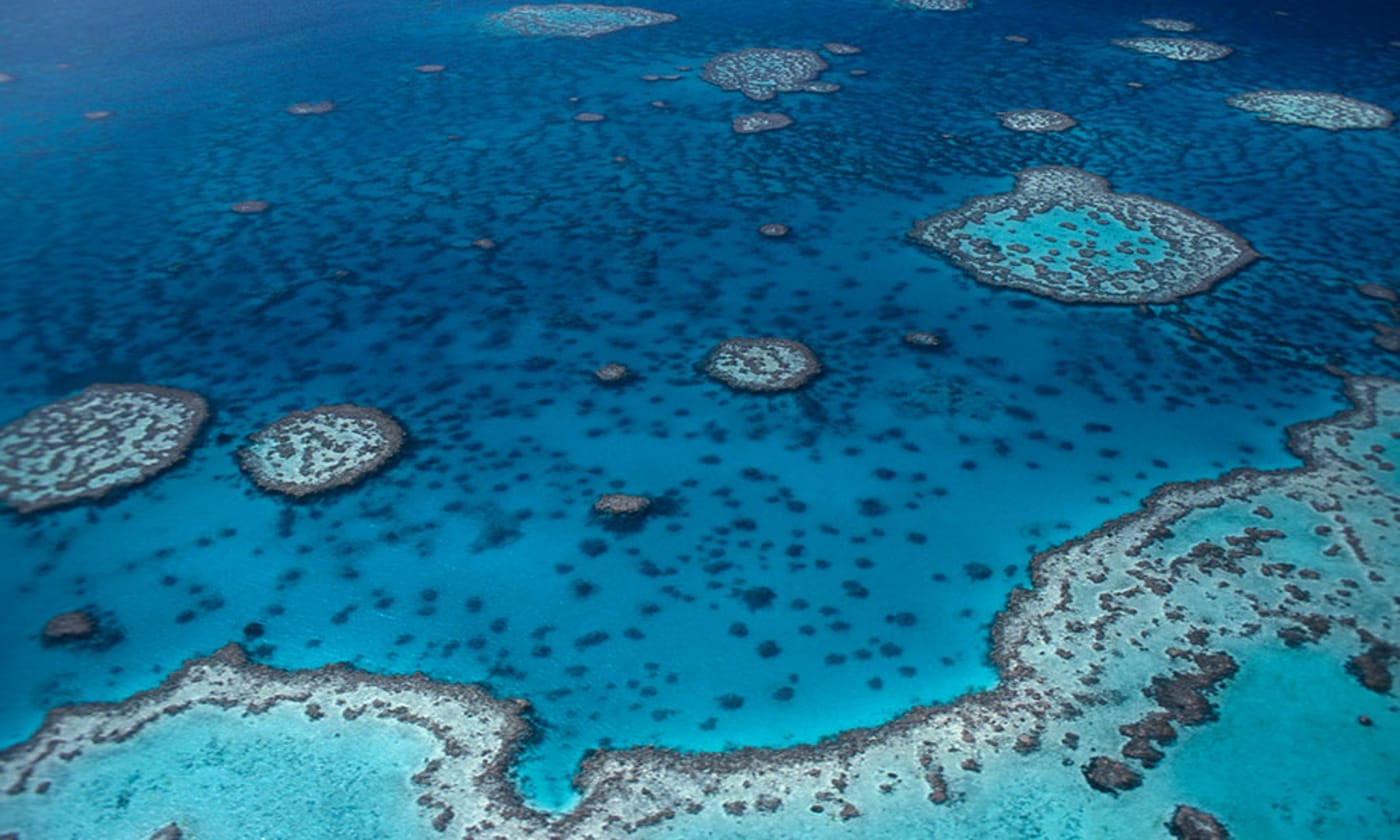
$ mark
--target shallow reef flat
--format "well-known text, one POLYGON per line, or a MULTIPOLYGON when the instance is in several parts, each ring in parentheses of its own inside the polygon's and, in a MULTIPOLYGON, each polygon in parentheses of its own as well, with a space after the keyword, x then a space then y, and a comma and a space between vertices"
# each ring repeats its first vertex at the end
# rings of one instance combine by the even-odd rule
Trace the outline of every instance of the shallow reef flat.
MULTIPOLYGON (((1033 588, 1015 590, 993 627, 993 656, 1002 676, 997 687, 941 706, 919 707, 886 724, 798 747, 685 754, 657 747, 593 752, 574 778, 581 797, 568 812, 541 812, 524 801, 512 779, 512 759, 532 732, 526 702, 498 699, 479 687, 366 673, 341 665, 289 672, 252 664, 236 645, 188 662, 158 687, 118 703, 57 708, 32 738, 0 754, 1 830, 18 837, 97 836, 81 819, 112 820, 111 800, 132 796, 130 777, 101 771, 119 753, 135 755, 186 716, 199 716, 206 731, 235 739, 250 726, 275 740, 297 730, 308 751, 280 773, 318 765, 317 751, 343 737, 377 746, 378 766, 350 774, 381 781, 397 768, 420 835, 474 838, 667 836, 1019 836, 1162 836, 1169 821, 1214 820, 1247 836, 1308 831, 1327 820, 1360 836, 1384 836, 1395 786, 1397 713, 1391 669, 1400 655, 1395 579, 1400 551, 1400 483, 1393 460, 1400 437, 1400 381, 1352 376, 1345 384, 1354 409, 1290 429, 1289 444, 1304 466, 1271 472, 1240 468, 1214 480, 1163 485, 1140 509, 1032 559, 1033 588), (1348 777, 1353 800, 1340 809, 1302 784, 1313 764, 1348 777), (73 833, 60 836, 45 828, 59 802, 73 833), (1260 763, 1279 733, 1294 740, 1260 763), (1244 775, 1253 781, 1247 795, 1227 796, 1244 775), (1270 774, 1293 782, 1271 791, 1270 774)), ((146 830, 174 821, 198 837, 222 807, 219 772, 148 782, 163 795, 146 830)), ((343 775, 299 773, 326 786, 325 796, 346 798, 343 775)), ((297 836, 331 836, 345 827, 332 820, 297 836)))

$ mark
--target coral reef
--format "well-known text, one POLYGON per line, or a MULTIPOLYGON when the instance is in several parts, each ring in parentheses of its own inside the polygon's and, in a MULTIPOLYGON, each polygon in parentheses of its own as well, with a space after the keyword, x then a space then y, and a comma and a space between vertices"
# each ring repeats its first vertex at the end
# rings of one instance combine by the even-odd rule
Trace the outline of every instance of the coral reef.
POLYGON ((294 115, 317 115, 329 113, 335 109, 335 102, 328 100, 313 102, 301 102, 293 104, 285 109, 287 113, 294 115))
POLYGON ((1193 32, 1198 28, 1194 23, 1185 20, 1170 18, 1149 18, 1139 21, 1143 24, 1159 31, 1180 33, 1193 32))
POLYGON ((783 49, 751 48, 738 51, 722 53, 709 61, 702 67, 701 78, 727 91, 737 90, 753 100, 764 101, 774 98, 777 93, 802 91, 825 93, 839 90, 839 84, 815 81, 829 66, 817 52, 804 49, 783 49))
POLYGON ((1039 133, 1064 131, 1074 127, 1078 124, 1076 120, 1065 114, 1056 111, 1043 109, 1029 109, 998 112, 998 117, 1003 127, 1014 131, 1039 133))
POLYGON ((918 222, 909 235, 918 243, 944 253, 984 284, 1022 289, 1065 302, 1134 304, 1168 302, 1203 291, 1258 257, 1245 240, 1212 221, 1179 207, 1150 197, 1112 192, 1109 183, 1098 175, 1067 167, 1040 167, 1019 172, 1014 192, 972 199, 961 207, 918 222))
POLYGON ((180 460, 208 416, 206 400, 193 392, 150 385, 94 384, 77 395, 43 406, 0 428, 0 498, 22 514, 85 499, 101 498, 116 488, 145 481, 180 460))
POLYGON ((1321 128, 1334 131, 1350 129, 1386 129, 1394 122, 1394 114, 1385 108, 1340 94, 1301 90, 1279 90, 1263 89, 1230 97, 1225 101, 1232 107, 1255 113, 1260 121, 1321 128))
POLYGON ((970 5, 970 0, 897 0, 899 5, 925 10, 946 11, 958 11, 967 9, 970 5))
MULTIPOLYGON (((992 628, 993 658, 1002 678, 996 689, 963 696, 949 705, 917 707, 883 726, 848 731, 810 746, 687 754, 651 747, 592 752, 574 779, 580 797, 568 812, 550 813, 527 806, 512 782, 511 761, 530 734, 523 702, 498 700, 481 688, 433 681, 425 676, 380 676, 340 665, 290 672, 252 664, 236 645, 188 662, 161 685, 118 703, 55 708, 32 738, 0 753, 0 788, 8 798, 45 797, 77 778, 88 753, 140 748, 142 735, 193 709, 228 715, 236 726, 254 726, 274 708, 295 708, 307 727, 407 727, 427 736, 430 753, 408 772, 424 823, 451 836, 628 836, 653 827, 667 836, 796 836, 895 811, 918 823, 920 806, 951 836, 972 835, 995 813, 1028 818, 1038 804, 1023 802, 1027 784, 1082 798, 1066 807, 1111 807, 1121 791, 1175 786, 1152 769, 1181 727, 1208 726, 1215 716, 1215 691, 1262 651, 1288 649, 1295 630, 1341 673, 1348 651, 1389 658, 1397 642, 1392 589, 1385 581, 1396 569, 1391 519, 1400 506, 1392 449, 1400 434, 1400 381, 1352 377, 1346 384, 1355 409, 1290 429, 1290 445, 1305 465, 1277 471, 1236 470, 1216 480, 1163 486, 1139 510, 1032 559, 1032 588, 1015 590, 992 628)), ((1155 818, 1179 837, 1227 837, 1218 817, 1181 804, 1155 818)))
POLYGON ((1150 55, 1161 57, 1176 61, 1210 62, 1226 58, 1234 52, 1232 48, 1210 41, 1195 39, 1164 37, 1137 37, 1111 40, 1113 45, 1150 55))
POLYGON ((609 516, 635 516, 646 512, 652 505, 651 500, 644 496, 620 493, 610 493, 601 496, 593 503, 592 510, 596 513, 609 516))
POLYGON ((757 112, 752 114, 742 115, 734 118, 731 123, 733 131, 740 134, 749 134, 780 129, 793 125, 793 119, 785 114, 772 112, 757 112))
POLYGON ((401 427, 392 417, 377 409, 347 404, 322 406, 306 411, 294 411, 251 436, 249 444, 239 451, 240 466, 262 489, 299 497, 350 484, 378 470, 400 450, 405 436, 401 427))
POLYGON ((706 359, 705 368, 707 373, 732 388, 745 391, 768 392, 795 390, 806 384, 809 379, 821 372, 821 366, 816 356, 806 345, 791 339, 765 337, 761 338, 729 338, 711 350, 706 359))
POLYGON ((596 4, 553 4, 549 5, 521 5, 491 16, 492 22, 498 27, 512 34, 527 36, 590 38, 629 28, 653 26, 677 21, 676 15, 630 6, 611 6, 596 4))

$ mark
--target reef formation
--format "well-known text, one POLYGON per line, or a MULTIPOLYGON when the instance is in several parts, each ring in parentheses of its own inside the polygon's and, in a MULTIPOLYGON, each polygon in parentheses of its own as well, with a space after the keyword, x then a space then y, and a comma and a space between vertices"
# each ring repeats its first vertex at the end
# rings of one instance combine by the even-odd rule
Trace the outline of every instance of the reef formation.
POLYGON ((1255 113, 1260 121, 1321 128, 1334 131, 1350 129, 1387 129, 1394 121, 1394 114, 1385 108, 1340 94, 1302 90, 1279 90, 1263 89, 1229 97, 1226 101, 1232 107, 1255 113))
POLYGON ((733 131, 740 134, 749 134, 782 129, 793 124, 793 119, 785 114, 772 112, 757 112, 750 114, 742 115, 734 118, 731 124, 733 131))
POLYGON ((1018 172, 1013 192, 972 199, 959 208, 918 222, 909 235, 915 242, 942 252, 984 284, 1028 290, 1062 302, 1132 304, 1171 302, 1202 291, 1253 261, 1258 256, 1244 239, 1212 221, 1173 204, 1145 196, 1113 192, 1107 179, 1071 167, 1039 167, 1018 172))
POLYGON ((970 5, 970 0, 897 0, 898 4, 918 9, 940 11, 958 11, 967 9, 970 5))
POLYGON ((22 514, 85 499, 99 499, 117 488, 143 482, 179 462, 209 415, 205 399, 194 392, 158 386, 134 384, 94 384, 72 397, 43 406, 0 428, 0 498, 22 514))
POLYGON ((239 451, 240 466, 262 489, 299 497, 351 484, 379 469, 397 454, 405 439, 403 429, 393 418, 378 409, 348 404, 339 404, 292 412, 251 436, 249 445, 239 451))
POLYGON ((1233 53, 1233 48, 1207 40, 1168 37, 1134 37, 1136 38, 1114 39, 1111 44, 1142 53, 1178 61, 1206 62, 1224 59, 1233 53))
POLYGON ((758 338, 731 338, 722 342, 710 351, 705 360, 705 369, 708 374, 732 388, 745 391, 766 392, 790 391, 800 388, 821 371, 821 365, 813 351, 801 342, 783 338, 762 337, 758 338))
POLYGON ((1180 19, 1168 18, 1148 18, 1139 21, 1143 24, 1159 31, 1182 33, 1195 31, 1198 27, 1192 22, 1180 19))
POLYGON ((836 91, 841 87, 834 83, 817 81, 820 74, 830 67, 816 51, 804 49, 751 48, 738 51, 721 53, 702 66, 701 78, 727 91, 738 90, 751 99, 759 101, 771 100, 780 92, 806 92, 827 93, 836 91))
POLYGON ((1077 121, 1067 115, 1057 111, 1042 109, 1027 109, 998 112, 999 121, 1004 128, 1020 132, 1040 133, 1065 131, 1078 125, 1077 121))
MULTIPOLYGON (((0 753, 0 790, 12 805, 52 799, 91 755, 136 748, 165 721, 195 710, 230 716, 230 725, 255 726, 273 710, 292 709, 307 727, 407 727, 425 737, 433 752, 405 771, 425 825, 453 837, 844 836, 888 818, 912 832, 936 827, 950 836, 982 836, 989 826, 1035 826, 1048 795, 1095 819, 1143 820, 1119 795, 1167 786, 1159 800, 1173 801, 1174 780, 1153 770, 1188 729, 1208 726, 1219 716, 1220 688, 1263 654, 1307 647, 1373 692, 1389 692, 1400 637, 1393 608, 1398 541, 1393 532, 1400 500, 1394 457, 1400 436, 1400 381, 1358 376, 1345 383, 1354 409, 1290 429, 1290 446, 1304 466, 1276 471, 1236 470, 1215 480, 1162 486, 1136 511, 1032 559, 1032 588, 1015 590, 992 628, 992 656, 1001 676, 995 689, 965 695, 948 705, 917 707, 888 723, 799 747, 688 754, 650 747, 597 751, 586 757, 574 781, 581 798, 568 812, 552 813, 529 807, 511 781, 511 763, 531 731, 524 702, 500 700, 478 687, 437 682, 422 676, 381 676, 338 665, 298 672, 251 664, 237 645, 186 663, 160 686, 115 704, 94 703, 54 709, 33 737, 0 753)), ((1178 832, 1228 830, 1227 822, 1187 802, 1145 818, 1178 832)))
POLYGON ((500 28, 512 34, 537 37, 561 37, 590 38, 630 28, 651 26, 674 22, 676 15, 633 6, 612 6, 597 4, 553 4, 549 5, 521 5, 491 16, 491 20, 500 28))

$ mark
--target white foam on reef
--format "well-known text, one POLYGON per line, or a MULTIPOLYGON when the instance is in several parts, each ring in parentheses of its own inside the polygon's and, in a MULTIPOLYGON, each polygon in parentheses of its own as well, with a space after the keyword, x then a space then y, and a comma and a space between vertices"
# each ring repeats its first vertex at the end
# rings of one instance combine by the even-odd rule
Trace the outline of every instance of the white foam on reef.
MULTIPOLYGON (((1236 470, 1216 480, 1163 486, 1137 511, 1032 560, 1034 589, 1015 591, 991 632, 1001 684, 944 706, 915 708, 884 726, 849 731, 811 746, 689 754, 652 748, 597 752, 587 758, 575 780, 582 797, 567 813, 546 813, 523 803, 510 779, 510 760, 529 732, 520 703, 498 700, 479 688, 410 677, 383 677, 340 666, 288 672, 250 664, 234 646, 185 665, 158 688, 117 703, 55 709, 35 737, 0 754, 1 832, 40 824, 63 801, 63 820, 104 819, 115 778, 84 788, 118 752, 150 756, 145 790, 168 790, 188 772, 160 766, 161 738, 182 739, 170 722, 191 715, 217 744, 221 727, 266 729, 274 744, 300 736, 301 719, 321 734, 388 744, 369 785, 377 794, 392 787, 382 767, 396 766, 409 779, 419 830, 429 824, 454 836, 820 836, 911 837, 936 829, 953 836, 1027 836, 1052 830, 1083 837, 1111 825, 1117 836, 1158 835, 1185 791, 1208 798, 1209 787, 1184 785, 1173 770, 1177 750, 1193 761, 1238 714, 1235 696, 1254 713, 1263 705, 1286 726, 1311 714, 1374 718, 1369 737, 1347 729, 1348 760, 1361 769, 1349 818, 1359 834, 1381 830, 1389 779, 1384 731, 1397 724, 1395 704, 1342 678, 1347 663, 1378 644, 1400 644, 1393 603, 1400 558, 1393 522, 1400 500, 1395 454, 1400 440, 1400 381, 1355 377, 1346 383, 1355 410, 1291 429, 1290 444, 1305 466, 1277 471, 1236 470), (1120 793, 1096 791, 1084 778, 1091 756, 1119 760, 1141 783, 1120 793), (1272 692, 1270 674, 1285 673, 1302 660, 1327 692, 1272 692), (1172 735, 1135 744, 1125 730, 1150 721, 1172 735)), ((1254 789, 1253 796, 1188 803, 1209 809, 1227 825, 1252 825, 1292 789, 1254 789)), ((157 828, 171 819, 199 824, 224 802, 192 793, 137 813, 157 828)), ((196 780, 222 759, 237 773, 251 760, 236 733, 225 751, 194 750, 196 780)), ((1250 724, 1234 732, 1239 750, 1266 748, 1278 728, 1250 724)), ((1328 802, 1305 800, 1288 816, 1302 826, 1333 808, 1328 802)), ((1314 750, 1278 755, 1279 772, 1303 772, 1314 750)), ((277 772, 292 774, 323 760, 291 750, 277 772)), ((312 818, 298 824, 298 837, 336 836, 312 818)))

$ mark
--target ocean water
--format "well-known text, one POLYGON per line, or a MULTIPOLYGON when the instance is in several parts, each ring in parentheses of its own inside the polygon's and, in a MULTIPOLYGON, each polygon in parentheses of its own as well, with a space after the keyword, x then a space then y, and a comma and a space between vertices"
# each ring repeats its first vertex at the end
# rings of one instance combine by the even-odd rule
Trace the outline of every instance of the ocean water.
MULTIPOLYGON (((1 8, 0 159, 0 423, 97 382, 145 382, 192 389, 209 399, 212 417, 185 461, 162 476, 98 502, 0 520, 0 744, 23 742, 57 704, 117 700, 155 685, 183 661, 240 640, 259 664, 299 669, 343 661, 377 673, 422 673, 530 700, 539 734, 516 766, 521 790, 540 807, 567 808, 577 762, 591 748, 653 744, 698 751, 805 743, 995 684, 987 629, 1034 554, 1131 510, 1161 482, 1209 478, 1236 467, 1293 467, 1283 428, 1345 407, 1335 370, 1400 377, 1400 357, 1371 340, 1394 311, 1355 285, 1400 286, 1400 139, 1394 129, 1338 132, 1260 122, 1223 99, 1259 87, 1329 90, 1400 110, 1400 17, 1374 3, 1044 3, 986 0, 961 13, 920 12, 883 0, 754 3, 656 2, 679 21, 590 39, 507 38, 486 23, 508 3, 330 0, 188 3, 171 0, 9 0, 1 8), (1109 178, 1115 189, 1183 205, 1245 237, 1263 258, 1200 296, 1149 308, 1069 305, 983 284, 904 237, 915 221, 1011 187, 1017 171, 1037 165, 1073 165, 1109 178), (290 410, 343 401, 379 407, 401 420, 410 442, 391 467, 351 488, 296 503, 261 492, 237 470, 244 437, 290 410), (819 49, 828 40, 861 46, 860 55, 826 56, 836 93, 783 93, 763 104, 703 82, 697 69, 717 53, 754 46, 819 49), (737 394, 699 371, 708 349, 733 335, 798 338, 820 356, 825 372, 797 395, 737 394), (1177 63, 1110 46, 1110 39, 1154 34, 1139 18, 1181 16, 1237 52, 1219 63, 1177 63), (86 606, 123 637, 106 650, 42 647, 38 635, 50 615, 86 606), (597 495, 640 492, 659 502, 638 528, 609 528, 588 513, 597 495), (1001 128, 997 111, 1051 107, 1080 121, 1066 133, 1027 136, 1001 128), (776 109, 796 120, 784 130, 740 137, 731 118, 776 109), (623 387, 601 388, 591 371, 615 360, 637 373, 623 387), (926 353, 900 343, 908 330, 936 331, 944 346, 926 353), (334 100, 330 114, 292 117, 289 104, 334 100), (234 215, 231 203, 268 200, 266 214, 234 215), (757 234, 768 221, 792 227, 783 240, 757 234)), ((1234 809, 1211 768, 1258 723, 1228 714, 1172 757, 1172 776, 1201 802, 1238 818, 1241 836, 1303 836, 1285 814, 1234 809)), ((380 837, 400 804, 380 788, 324 829, 380 837)), ((1322 784, 1338 815, 1307 827, 1311 836, 1355 836, 1343 765, 1322 784)), ((192 722, 151 745, 177 762, 209 748, 192 722)), ((1241 706, 1267 701, 1268 687, 1240 680, 1241 706)), ((165 817, 112 830, 148 834, 165 817)), ((253 755, 237 731, 227 750, 253 755)))

